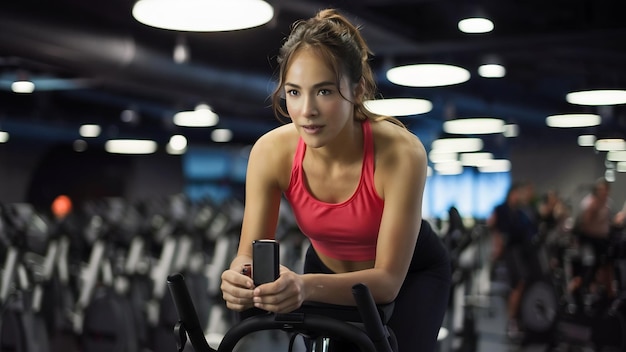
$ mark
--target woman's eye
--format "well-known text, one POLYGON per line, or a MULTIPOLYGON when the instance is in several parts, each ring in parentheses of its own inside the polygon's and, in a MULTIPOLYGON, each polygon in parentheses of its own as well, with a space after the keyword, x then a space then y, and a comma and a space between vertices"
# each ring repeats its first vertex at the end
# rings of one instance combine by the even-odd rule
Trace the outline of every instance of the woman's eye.
POLYGON ((327 95, 331 94, 331 91, 327 89, 321 89, 318 94, 321 95, 327 95))
POLYGON ((298 92, 296 90, 290 89, 292 90, 288 90, 287 89, 286 94, 290 96, 294 96, 298 95, 298 92))

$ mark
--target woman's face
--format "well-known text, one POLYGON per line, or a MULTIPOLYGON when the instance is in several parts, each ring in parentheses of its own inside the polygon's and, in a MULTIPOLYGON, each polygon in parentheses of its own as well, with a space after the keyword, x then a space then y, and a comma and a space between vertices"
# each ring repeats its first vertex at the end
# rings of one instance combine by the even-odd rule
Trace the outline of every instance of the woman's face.
POLYGON ((353 104, 346 99, 352 100, 354 96, 347 78, 343 77, 338 88, 336 85, 334 73, 314 50, 307 48, 303 48, 294 54, 291 63, 286 72, 284 87, 287 111, 295 126, 306 144, 313 148, 321 147, 327 144, 339 135, 348 122, 352 122, 354 113, 353 104))

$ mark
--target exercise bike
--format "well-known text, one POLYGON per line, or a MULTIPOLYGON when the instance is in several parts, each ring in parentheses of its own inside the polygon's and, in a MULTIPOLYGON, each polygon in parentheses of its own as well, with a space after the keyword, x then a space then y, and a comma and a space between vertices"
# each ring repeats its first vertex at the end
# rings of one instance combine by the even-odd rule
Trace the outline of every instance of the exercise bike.
POLYGON ((210 347, 206 340, 193 303, 182 274, 176 273, 168 277, 167 284, 179 315, 179 321, 174 328, 178 351, 183 352, 188 338, 195 352, 231 352, 240 340, 247 335, 261 330, 280 330, 309 337, 313 340, 312 351, 327 351, 331 341, 337 339, 354 343, 362 352, 398 352, 397 343, 392 330, 385 325, 389 318, 393 309, 393 303, 376 307, 367 285, 357 284, 352 287, 352 292, 356 302, 356 308, 351 307, 312 303, 305 304, 297 310, 290 313, 264 313, 246 317, 232 327, 221 341, 217 350, 210 347))

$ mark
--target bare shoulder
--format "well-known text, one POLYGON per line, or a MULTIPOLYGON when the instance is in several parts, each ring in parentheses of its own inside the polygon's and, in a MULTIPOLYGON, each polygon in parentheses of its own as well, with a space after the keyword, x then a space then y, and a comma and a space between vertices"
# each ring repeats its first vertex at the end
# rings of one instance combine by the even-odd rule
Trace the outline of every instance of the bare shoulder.
POLYGON ((403 165, 405 162, 414 163, 426 163, 426 154, 424 146, 418 137, 409 130, 388 121, 381 121, 372 123, 372 127, 375 143, 377 163, 383 166, 393 166, 401 160, 403 165))
POLYGON ((295 128, 290 124, 286 124, 271 130, 262 135, 254 144, 251 150, 248 165, 249 168, 253 168, 257 171, 262 173, 272 178, 276 178, 281 185, 289 178, 293 156, 298 142, 298 134, 295 128))

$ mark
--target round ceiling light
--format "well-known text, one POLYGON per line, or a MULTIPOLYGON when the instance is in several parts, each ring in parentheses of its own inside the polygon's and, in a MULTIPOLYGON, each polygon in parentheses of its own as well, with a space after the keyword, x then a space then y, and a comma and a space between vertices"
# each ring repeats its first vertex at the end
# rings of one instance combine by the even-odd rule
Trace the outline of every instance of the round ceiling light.
POLYGON ((459 30, 464 33, 486 33, 490 32, 494 29, 494 25, 492 21, 486 18, 478 17, 473 17, 471 18, 467 18, 459 21, 457 25, 459 30))
POLYGON ((443 122, 443 129, 446 133, 455 134, 485 134, 502 133, 504 130, 504 121, 496 118, 465 118, 461 119, 457 119, 443 122))
POLYGON ((563 114, 559 115, 551 115, 546 118, 546 123, 548 127, 564 128, 587 127, 595 126, 600 125, 601 121, 601 117, 596 114, 563 114))
POLYGON ((211 107, 205 104, 200 104, 196 106, 195 110, 189 111, 182 111, 175 114, 173 121, 175 125, 183 127, 209 127, 214 126, 218 123, 219 119, 218 115, 211 109, 211 107))
POLYGON ((386 74, 387 79, 391 82, 398 85, 413 87, 432 87, 452 85, 465 82, 470 79, 470 72, 462 67, 444 64, 414 64, 409 65, 394 67, 388 70, 386 74))
POLYGON ((270 21, 274 15, 273 7, 265 1, 259 0, 230 0, 226 1, 204 0, 138 0, 132 10, 132 15, 137 21, 150 26, 169 30, 203 32, 239 30, 259 26, 270 21))
POLYGON ((480 66, 479 65, 478 72, 481 77, 488 78, 501 78, 505 76, 506 74, 506 70, 504 66, 497 64, 484 64, 480 66))
POLYGON ((566 96, 566 101, 572 104, 597 106, 602 105, 611 105, 626 104, 626 90, 589 90, 585 91, 570 92, 566 96))
POLYGON ((425 99, 409 98, 394 98, 390 99, 386 99, 368 100, 363 103, 366 109, 375 114, 386 116, 392 116, 396 117, 423 114, 431 111, 433 106, 431 102, 425 99))

